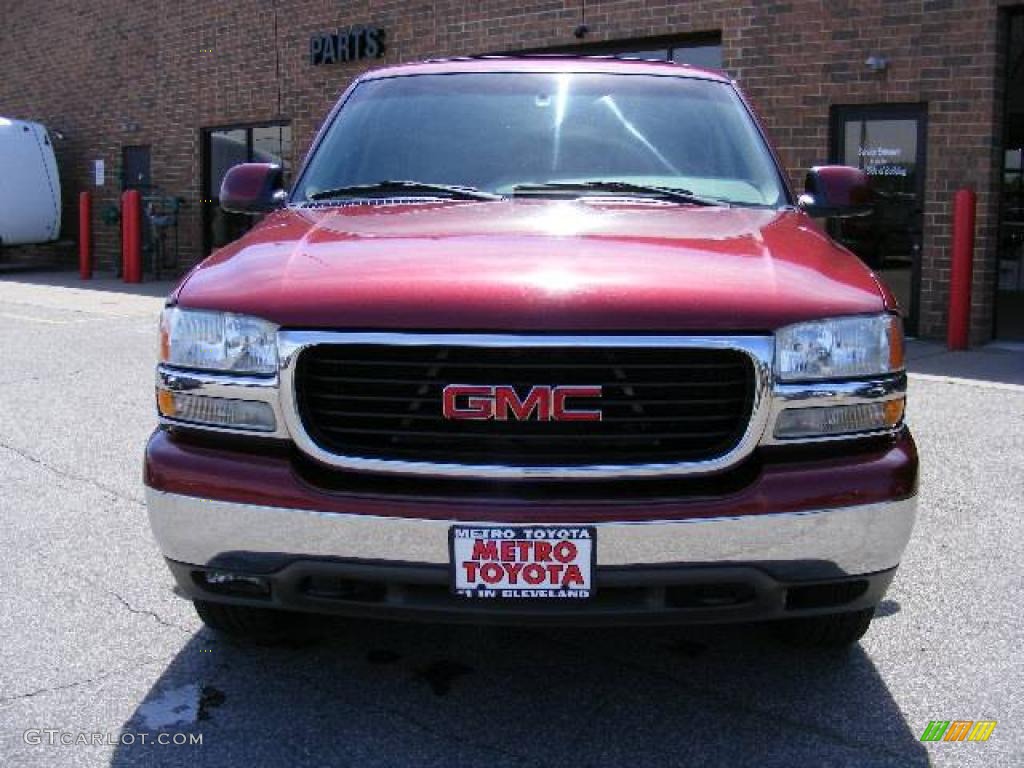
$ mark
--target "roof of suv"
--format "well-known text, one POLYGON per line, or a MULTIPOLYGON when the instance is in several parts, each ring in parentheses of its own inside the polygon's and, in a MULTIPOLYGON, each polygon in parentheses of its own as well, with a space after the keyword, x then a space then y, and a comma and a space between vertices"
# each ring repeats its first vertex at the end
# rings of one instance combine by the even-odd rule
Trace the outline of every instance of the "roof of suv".
POLYGON ((657 61, 622 59, 609 56, 580 56, 553 54, 524 56, 487 56, 431 60, 422 62, 402 64, 371 70, 363 75, 361 79, 374 79, 388 77, 425 74, 443 74, 457 72, 555 72, 637 74, 667 75, 730 82, 729 77, 723 73, 668 61, 657 61))

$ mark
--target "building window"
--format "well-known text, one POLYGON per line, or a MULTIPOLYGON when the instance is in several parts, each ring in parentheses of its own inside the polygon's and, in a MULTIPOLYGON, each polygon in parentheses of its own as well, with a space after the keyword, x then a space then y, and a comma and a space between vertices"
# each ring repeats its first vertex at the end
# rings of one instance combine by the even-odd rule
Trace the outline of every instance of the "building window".
POLYGON ((688 43, 662 48, 653 48, 638 50, 630 50, 616 51, 611 54, 618 58, 652 60, 667 60, 683 64, 687 64, 705 69, 722 69, 722 51, 720 43, 688 43))
POLYGON ((262 162, 278 164, 283 167, 286 181, 290 178, 292 151, 292 130, 289 124, 268 124, 262 125, 204 129, 203 134, 203 182, 202 197, 204 248, 207 253, 236 239, 246 232, 254 222, 253 217, 226 213, 219 207, 219 190, 224 177, 228 170, 235 165, 247 162, 262 162))
POLYGON ((534 49, 505 53, 548 54, 568 54, 586 56, 612 56, 617 58, 668 61, 709 69, 722 69, 722 54, 721 35, 718 31, 688 35, 578 44, 541 49, 534 49))

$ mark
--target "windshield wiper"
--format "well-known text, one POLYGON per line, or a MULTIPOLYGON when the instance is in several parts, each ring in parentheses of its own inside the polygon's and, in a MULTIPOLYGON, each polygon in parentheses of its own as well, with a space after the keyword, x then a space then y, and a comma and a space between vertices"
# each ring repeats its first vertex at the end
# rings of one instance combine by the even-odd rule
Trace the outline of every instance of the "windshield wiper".
POLYGON ((355 198, 394 194, 424 193, 435 196, 439 195, 459 200, 497 200, 504 199, 499 195, 489 193, 470 186, 436 184, 411 180, 383 180, 377 182, 345 186, 316 192, 308 195, 308 199, 314 201, 345 198, 355 198))
POLYGON ((512 188, 513 195, 542 195, 548 192, 598 191, 603 192, 637 194, 705 206, 729 206, 728 202, 719 199, 700 196, 693 193, 689 190, 619 181, 605 180, 574 182, 570 181, 560 182, 550 182, 538 184, 522 184, 512 188))

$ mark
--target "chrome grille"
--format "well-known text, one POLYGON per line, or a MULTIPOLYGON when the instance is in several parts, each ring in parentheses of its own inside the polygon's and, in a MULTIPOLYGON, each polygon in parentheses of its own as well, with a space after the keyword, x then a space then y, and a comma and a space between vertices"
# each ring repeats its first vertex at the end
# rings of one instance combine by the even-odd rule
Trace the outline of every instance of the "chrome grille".
POLYGON ((403 345, 342 342, 316 343, 303 348, 294 362, 294 398, 301 426, 319 449, 327 454, 389 461, 520 467, 580 467, 598 465, 680 464, 715 460, 733 451, 746 434, 756 404, 757 378, 752 355, 738 348, 686 346, 530 346, 528 340, 517 346, 477 346, 439 343, 403 345), (601 422, 505 421, 451 421, 442 417, 442 389, 449 384, 512 385, 521 397, 534 385, 601 385, 601 422))

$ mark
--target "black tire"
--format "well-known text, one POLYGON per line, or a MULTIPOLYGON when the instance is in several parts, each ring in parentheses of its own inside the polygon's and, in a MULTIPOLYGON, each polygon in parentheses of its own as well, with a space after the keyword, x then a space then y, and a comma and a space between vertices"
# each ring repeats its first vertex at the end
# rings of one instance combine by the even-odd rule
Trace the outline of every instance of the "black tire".
POLYGON ((275 644, 283 641, 289 637, 289 628, 297 625, 294 614, 273 609, 247 606, 231 605, 201 600, 193 600, 194 607, 200 618, 207 627, 234 640, 264 644, 275 644))
POLYGON ((854 644, 863 637, 869 627, 875 611, 875 606, 857 611, 804 617, 785 620, 777 624, 780 637, 790 645, 803 648, 841 648, 854 644))

